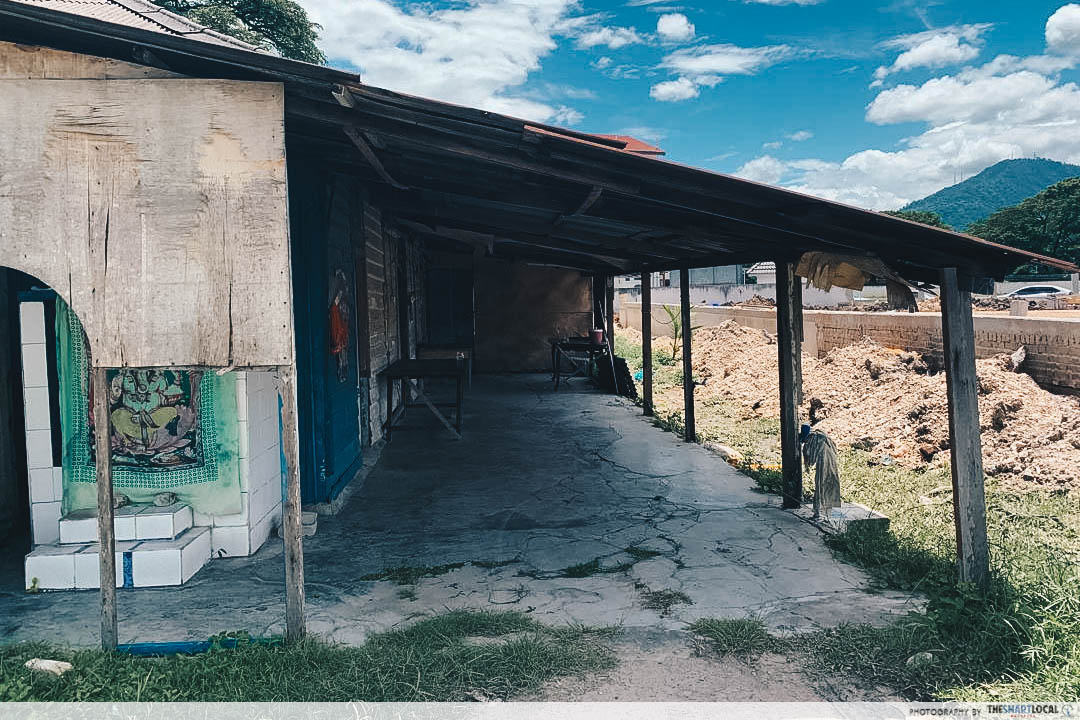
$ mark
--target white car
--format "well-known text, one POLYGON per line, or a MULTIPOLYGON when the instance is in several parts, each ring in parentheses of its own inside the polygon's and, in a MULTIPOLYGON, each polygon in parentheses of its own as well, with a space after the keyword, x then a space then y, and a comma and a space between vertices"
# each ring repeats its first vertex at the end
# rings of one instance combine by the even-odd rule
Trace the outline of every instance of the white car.
POLYGON ((1049 285, 1027 285, 1003 296, 1008 299, 1026 299, 1045 298, 1060 295, 1066 295, 1071 292, 1067 289, 1059 286, 1049 285))

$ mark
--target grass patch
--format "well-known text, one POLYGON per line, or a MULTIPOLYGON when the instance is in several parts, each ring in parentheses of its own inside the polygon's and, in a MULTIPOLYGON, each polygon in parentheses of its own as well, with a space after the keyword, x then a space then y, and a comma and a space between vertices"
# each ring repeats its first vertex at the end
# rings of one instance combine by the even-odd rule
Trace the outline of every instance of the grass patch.
POLYGON ((675 605, 682 604, 688 605, 693 604, 692 599, 684 592, 666 589, 657 591, 647 590, 641 591, 642 603, 642 608, 659 611, 662 616, 668 616, 675 605))
POLYGON ((456 611, 424 620, 406 628, 373 636, 361 647, 332 646, 311 638, 291 647, 273 647, 248 641, 233 650, 218 649, 192 657, 139 658, 93 650, 74 651, 34 644, 0 647, 0 701, 232 701, 255 702, 374 701, 467 701, 475 698, 508 699, 535 690, 551 679, 612 667, 615 659, 602 640, 611 634, 606 630, 547 627, 520 613, 456 611), (58 679, 29 671, 22 664, 33 656, 71 661, 75 669, 58 679), (511 636, 506 642, 477 644, 466 642, 469 638, 511 636))
MULTIPOLYGON (((790 641, 788 650, 804 653, 812 671, 855 676, 893 688, 911 700, 1014 701, 1030 699, 1070 701, 1080 697, 1080 493, 1035 490, 1021 494, 1000 487, 992 477, 987 479, 986 498, 993 581, 986 593, 957 585, 950 477, 946 469, 870 465, 871 454, 850 448, 840 448, 843 499, 864 504, 891 517, 888 532, 865 532, 856 528, 826 541, 840 556, 867 569, 879 587, 919 591, 928 598, 927 610, 886 628, 844 627, 790 641)), ((779 492, 780 484, 777 419, 740 417, 737 408, 723 400, 699 404, 697 415, 698 440, 722 442, 744 453, 743 469, 766 492, 779 492)), ((656 425, 682 434, 681 395, 668 377, 656 374, 656 425)), ((804 479, 805 497, 812 497, 812 480, 804 479)))
POLYGON ((385 569, 379 572, 362 576, 360 579, 366 581, 374 581, 389 580, 400 585, 415 585, 421 578, 434 577, 445 574, 453 570, 462 568, 466 564, 462 562, 435 566, 402 566, 385 569))
POLYGON ((690 625, 689 630, 711 651, 721 656, 735 656, 745 659, 754 659, 766 652, 779 651, 784 649, 783 641, 773 637, 767 630, 763 622, 758 619, 701 619, 690 625))

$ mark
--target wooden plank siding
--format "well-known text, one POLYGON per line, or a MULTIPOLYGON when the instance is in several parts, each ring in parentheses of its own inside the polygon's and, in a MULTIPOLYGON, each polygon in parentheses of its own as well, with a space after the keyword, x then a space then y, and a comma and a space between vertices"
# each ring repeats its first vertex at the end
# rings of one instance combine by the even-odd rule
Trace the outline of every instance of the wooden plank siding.
POLYGON ((2 79, 0 87, 0 217, 4 232, 4 263, 46 282, 72 307, 84 325, 97 367, 145 366, 268 367, 292 364, 293 357, 284 142, 284 93, 281 84, 195 79, 124 79, 108 80, 2 79), (161 108, 183 108, 183 113, 163 113, 161 108))

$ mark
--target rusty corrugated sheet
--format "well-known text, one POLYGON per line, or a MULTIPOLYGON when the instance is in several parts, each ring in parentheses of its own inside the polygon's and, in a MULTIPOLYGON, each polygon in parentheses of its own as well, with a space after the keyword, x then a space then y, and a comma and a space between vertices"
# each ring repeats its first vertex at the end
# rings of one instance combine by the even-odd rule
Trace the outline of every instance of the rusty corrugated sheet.
POLYGON ((15 0, 23 3, 52 10, 69 13, 129 27, 180 36, 199 41, 251 50, 258 50, 253 46, 199 25, 146 0, 15 0))

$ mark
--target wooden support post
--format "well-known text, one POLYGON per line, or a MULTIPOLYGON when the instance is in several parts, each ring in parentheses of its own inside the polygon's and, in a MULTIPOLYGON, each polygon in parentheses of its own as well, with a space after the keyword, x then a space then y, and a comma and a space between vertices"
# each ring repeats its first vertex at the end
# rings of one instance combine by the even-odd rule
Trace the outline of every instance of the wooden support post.
POLYGON ((651 273, 644 271, 641 275, 641 316, 642 338, 642 355, 643 411, 645 416, 652 416, 654 411, 653 402, 652 334, 651 329, 652 324, 651 307, 651 273))
POLYGON ((956 268, 942 269, 940 292, 949 419, 951 464, 955 528, 956 532, 959 580, 985 588, 989 581, 989 555, 987 537, 983 466, 982 461, 973 322, 970 292, 960 287, 956 268))
POLYGON ((615 343, 614 299, 614 276, 608 276, 605 280, 605 318, 606 324, 605 328, 610 350, 614 355, 615 343))
POLYGON ((92 403, 94 423, 97 501, 100 610, 101 645, 104 650, 116 650, 118 642, 118 634, 115 553, 111 448, 111 431, 109 409, 109 398, 106 369, 94 367, 91 373, 92 403))
POLYGON ((801 460, 799 442, 799 399, 801 380, 801 329, 798 325, 798 320, 801 316, 801 283, 793 264, 777 260, 776 266, 777 310, 776 315, 779 377, 782 467, 783 482, 782 486, 783 508, 797 508, 801 506, 803 493, 801 460))
POLYGON ((293 644, 305 636, 305 620, 304 613, 305 597, 303 555, 301 528, 301 498, 298 459, 299 449, 299 438, 297 420, 297 396, 295 368, 290 366, 279 369, 282 421, 282 441, 286 465, 286 489, 282 512, 282 521, 284 545, 286 605, 286 641, 293 644))
POLYGON ((798 351, 795 355, 796 369, 795 373, 796 389, 796 404, 801 407, 805 401, 804 394, 802 370, 802 349, 805 338, 805 327, 803 309, 803 285, 801 277, 795 276, 794 294, 792 302, 793 322, 797 335, 797 343, 798 351))
POLYGON ((694 409, 694 386, 692 370, 692 335, 690 293, 690 274, 688 268, 681 268, 680 273, 680 297, 681 313, 682 347, 683 384, 684 396, 684 422, 685 430, 684 437, 687 442, 694 442, 696 438, 696 431, 694 409))

